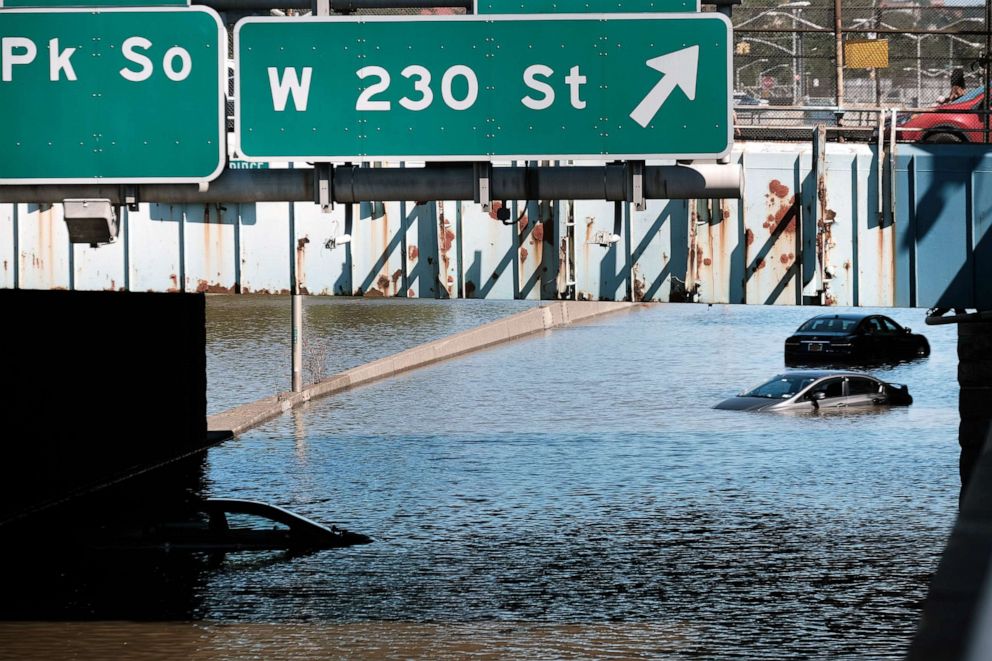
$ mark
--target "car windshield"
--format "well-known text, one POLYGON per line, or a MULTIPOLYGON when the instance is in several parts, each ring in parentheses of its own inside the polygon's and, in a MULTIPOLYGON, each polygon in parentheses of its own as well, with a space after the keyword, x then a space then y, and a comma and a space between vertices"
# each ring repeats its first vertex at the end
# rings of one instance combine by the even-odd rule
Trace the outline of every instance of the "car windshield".
POLYGON ((836 318, 832 317, 830 318, 814 318, 807 321, 797 329, 801 332, 851 332, 857 324, 858 320, 854 319, 836 318))
POLYGON ((960 97, 952 101, 952 103, 962 103, 966 102, 971 101, 978 98, 981 94, 981 88, 976 88, 966 92, 960 97))
POLYGON ((811 377, 799 376, 786 374, 782 374, 742 394, 742 396, 749 397, 758 397, 774 399, 784 399, 794 396, 817 379, 811 377))

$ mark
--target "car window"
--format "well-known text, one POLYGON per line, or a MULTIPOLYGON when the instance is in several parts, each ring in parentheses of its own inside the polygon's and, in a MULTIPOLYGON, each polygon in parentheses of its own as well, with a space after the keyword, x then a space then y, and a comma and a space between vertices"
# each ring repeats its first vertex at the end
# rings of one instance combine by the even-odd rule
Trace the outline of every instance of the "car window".
POLYGON ((854 328, 857 323, 857 319, 835 318, 816 318, 808 320, 798 328, 798 331, 811 332, 849 332, 854 328))
POLYGON ((979 88, 975 88, 966 92, 960 97, 954 100, 954 103, 962 103, 970 101, 977 99, 981 96, 982 91, 980 87, 979 88))
POLYGON ((829 323, 829 319, 815 318, 806 321, 796 330, 801 331, 823 331, 827 330, 829 323))
POLYGON ((263 517, 251 514, 237 513, 228 513, 227 517, 229 528, 246 529, 281 530, 289 530, 288 526, 282 523, 263 517))
POLYGON ((862 326, 862 332, 866 334, 874 334, 884 332, 882 325, 878 318, 873 317, 866 320, 865 321, 862 326))
POLYGON ((833 378, 822 382, 813 387, 809 392, 810 395, 820 392, 826 393, 826 398, 833 398, 843 396, 843 378, 833 378))
POLYGON ((776 376, 771 380, 744 393, 742 396, 751 397, 758 397, 779 399, 780 398, 787 398, 796 394, 815 380, 814 378, 806 377, 800 377, 786 374, 776 376))
POLYGON ((887 332, 894 333, 898 332, 902 329, 900 326, 890 319, 886 317, 879 317, 880 321, 887 332))
POLYGON ((877 394, 879 391, 879 384, 871 379, 853 377, 848 379, 848 395, 862 395, 877 394))

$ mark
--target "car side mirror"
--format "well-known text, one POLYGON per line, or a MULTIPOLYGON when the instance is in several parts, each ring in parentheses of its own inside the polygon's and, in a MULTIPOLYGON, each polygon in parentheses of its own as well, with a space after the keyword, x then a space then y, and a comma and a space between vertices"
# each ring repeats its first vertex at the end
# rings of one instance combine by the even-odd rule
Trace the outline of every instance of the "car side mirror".
POLYGON ((824 391, 817 391, 819 392, 812 393, 809 397, 810 400, 817 400, 817 401, 825 399, 828 394, 824 391))
POLYGON ((908 334, 912 332, 911 329, 912 328, 906 327, 905 326, 904 331, 907 335, 908 334))

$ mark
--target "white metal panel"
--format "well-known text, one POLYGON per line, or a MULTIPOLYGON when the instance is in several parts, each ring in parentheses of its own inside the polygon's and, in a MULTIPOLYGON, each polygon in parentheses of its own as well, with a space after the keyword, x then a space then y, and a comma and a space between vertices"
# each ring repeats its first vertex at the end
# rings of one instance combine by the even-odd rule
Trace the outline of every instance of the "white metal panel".
POLYGON ((68 232, 62 216, 62 205, 18 204, 18 249, 19 287, 25 289, 70 289, 69 248, 68 232))
POLYGON ((14 219, 15 205, 9 204, 0 204, 0 288, 14 288, 16 281, 16 270, 18 265, 15 256, 15 224, 14 219))
POLYGON ((182 217, 182 207, 177 205, 141 204, 138 211, 128 213, 129 277, 129 287, 131 291, 148 291, 169 292, 182 291, 180 251, 180 232, 182 217))

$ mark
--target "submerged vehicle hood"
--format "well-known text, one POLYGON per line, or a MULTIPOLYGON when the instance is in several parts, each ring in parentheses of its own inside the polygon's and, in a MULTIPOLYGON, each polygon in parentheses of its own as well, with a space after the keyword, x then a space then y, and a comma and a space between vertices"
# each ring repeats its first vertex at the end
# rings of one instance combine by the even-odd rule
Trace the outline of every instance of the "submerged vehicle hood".
POLYGON ((715 409, 736 410, 759 410, 770 407, 781 402, 785 399, 773 399, 762 397, 752 397, 736 396, 725 400, 714 406, 715 409))

